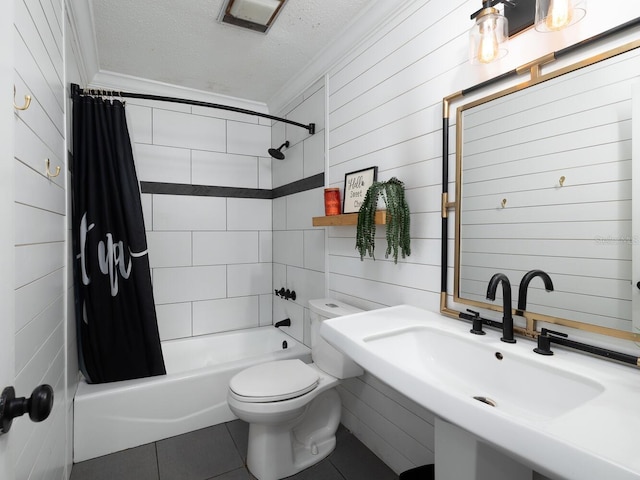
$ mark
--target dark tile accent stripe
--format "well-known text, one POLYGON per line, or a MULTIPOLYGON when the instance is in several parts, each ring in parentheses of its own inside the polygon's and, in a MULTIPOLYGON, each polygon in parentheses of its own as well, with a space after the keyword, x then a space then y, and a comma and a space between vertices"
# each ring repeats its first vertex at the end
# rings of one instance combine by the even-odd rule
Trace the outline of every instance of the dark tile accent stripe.
POLYGON ((324 173, 321 173, 277 188, 272 190, 274 199, 289 195, 306 191, 324 186, 324 173))
POLYGON ((149 182, 141 182, 141 193, 176 195, 200 196, 219 197, 248 198, 263 199, 273 199, 272 190, 213 186, 149 182))
POLYGON ((141 192, 147 194, 158 194, 200 196, 242 198, 265 199, 272 199, 306 191, 324 186, 324 172, 271 190, 246 188, 213 186, 151 182, 140 182, 141 192))

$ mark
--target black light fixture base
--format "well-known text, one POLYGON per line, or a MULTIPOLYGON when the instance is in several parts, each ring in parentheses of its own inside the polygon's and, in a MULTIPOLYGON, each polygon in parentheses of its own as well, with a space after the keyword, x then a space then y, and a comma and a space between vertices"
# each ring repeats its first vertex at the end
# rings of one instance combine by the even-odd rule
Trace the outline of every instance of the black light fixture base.
POLYGON ((508 21, 508 33, 510 37, 517 34, 534 25, 535 21, 535 10, 536 4, 535 0, 513 0, 509 2, 504 2, 504 14, 508 21))
POLYGON ((504 15, 508 21, 508 33, 509 37, 517 34, 535 24, 535 12, 536 0, 484 0, 482 3, 482 8, 471 14, 470 19, 475 19, 482 12, 486 9, 494 7, 499 4, 504 4, 504 15))

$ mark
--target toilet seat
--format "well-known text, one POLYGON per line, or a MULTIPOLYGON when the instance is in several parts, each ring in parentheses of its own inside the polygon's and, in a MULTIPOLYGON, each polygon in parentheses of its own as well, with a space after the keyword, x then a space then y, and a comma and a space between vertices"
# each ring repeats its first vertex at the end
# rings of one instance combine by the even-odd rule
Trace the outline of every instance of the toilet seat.
POLYGON ((254 403, 276 402, 290 399, 301 396, 315 389, 319 381, 319 376, 317 371, 298 359, 268 362, 250 367, 240 372, 231 379, 229 386, 231 391, 245 402, 254 403))

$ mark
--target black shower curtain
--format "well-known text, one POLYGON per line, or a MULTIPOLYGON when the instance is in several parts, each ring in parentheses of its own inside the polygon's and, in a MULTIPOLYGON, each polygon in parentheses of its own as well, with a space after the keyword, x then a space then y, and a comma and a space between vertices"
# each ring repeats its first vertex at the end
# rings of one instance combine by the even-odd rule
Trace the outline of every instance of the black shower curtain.
POLYGON ((126 121, 124 105, 120 102, 80 95, 73 98, 72 218, 75 300, 79 361, 81 370, 90 383, 102 383, 164 374, 165 370, 159 337, 151 282, 144 223, 138 183, 126 121))

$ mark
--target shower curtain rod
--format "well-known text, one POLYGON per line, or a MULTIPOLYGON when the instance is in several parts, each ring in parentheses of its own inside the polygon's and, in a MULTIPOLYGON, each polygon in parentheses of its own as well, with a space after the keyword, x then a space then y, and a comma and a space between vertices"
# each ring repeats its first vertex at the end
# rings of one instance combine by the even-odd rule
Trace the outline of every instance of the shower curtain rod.
POLYGON ((84 90, 77 84, 71 83, 71 97, 75 98, 84 94, 91 95, 97 95, 132 98, 160 101, 184 104, 218 109, 230 111, 238 113, 256 116, 278 121, 306 129, 311 135, 315 134, 315 123, 310 123, 307 125, 283 118, 263 113, 241 108, 218 104, 172 97, 116 91, 108 91, 97 89, 84 90))

